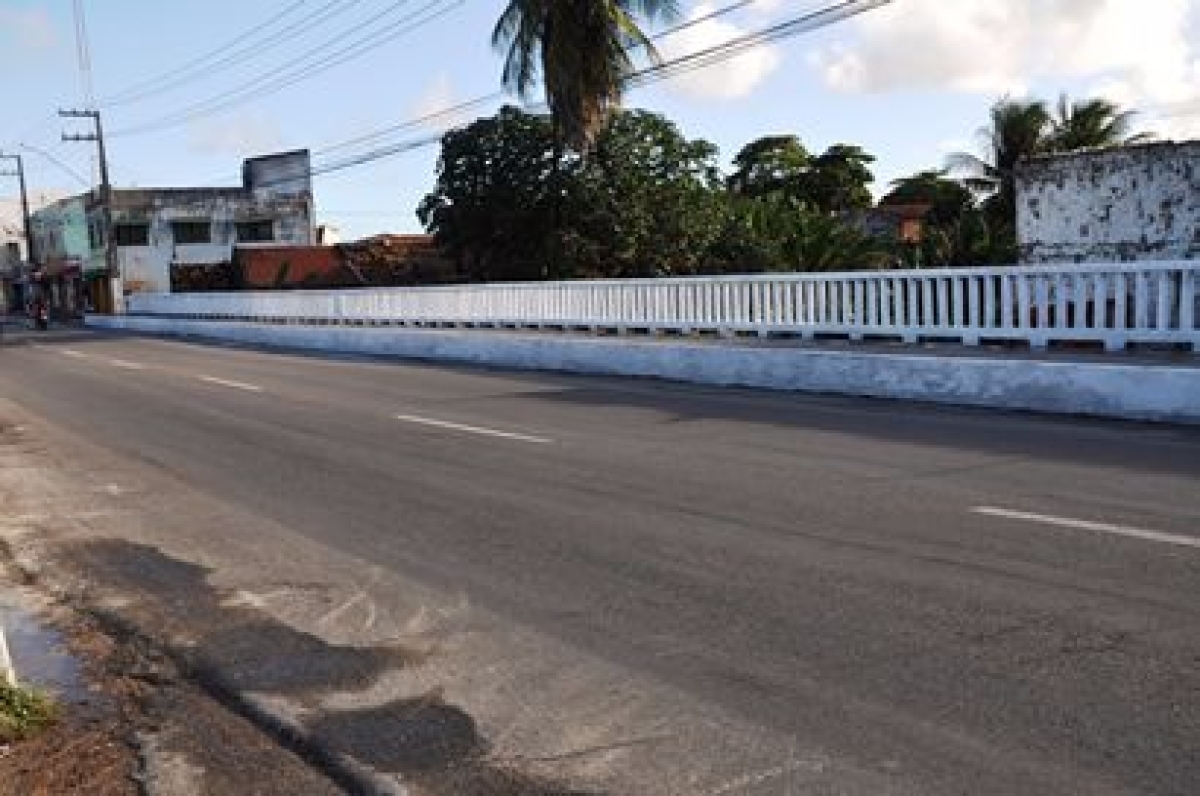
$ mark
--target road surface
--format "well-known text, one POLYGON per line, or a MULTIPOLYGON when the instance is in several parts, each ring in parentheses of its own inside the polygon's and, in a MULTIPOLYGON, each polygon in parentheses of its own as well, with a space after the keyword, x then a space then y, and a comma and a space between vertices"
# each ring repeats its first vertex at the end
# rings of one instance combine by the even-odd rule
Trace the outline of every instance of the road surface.
MULTIPOLYGON (((391 579, 466 599, 497 627, 509 625, 620 674, 632 693, 669 694, 680 716, 720 716, 758 741, 711 750, 696 718, 683 752, 609 754, 593 773, 611 788, 663 793, 1088 793, 1194 794, 1200 779, 1200 431, 1193 429, 926 407, 911 404, 693 387, 645 381, 448 368, 427 364, 337 359, 80 332, 24 337, 0 350, 0 399, 79 443, 81 467, 93 449, 187 488, 190 501, 208 500, 296 536, 301 546, 372 564, 378 594, 391 579), (754 747, 796 750, 779 765, 726 759, 725 775, 684 783, 683 768, 754 747)), ((465 710, 489 669, 464 653, 425 665, 453 670, 465 710)), ((545 728, 587 723, 563 696, 559 715, 543 715, 545 728)), ((201 539, 200 521, 179 510, 177 534, 201 539)), ((514 675, 515 700, 535 699, 540 687, 514 675)), ((644 710, 625 719, 620 731, 637 735, 644 710)), ((553 739, 527 735, 522 750, 553 746, 553 739)))

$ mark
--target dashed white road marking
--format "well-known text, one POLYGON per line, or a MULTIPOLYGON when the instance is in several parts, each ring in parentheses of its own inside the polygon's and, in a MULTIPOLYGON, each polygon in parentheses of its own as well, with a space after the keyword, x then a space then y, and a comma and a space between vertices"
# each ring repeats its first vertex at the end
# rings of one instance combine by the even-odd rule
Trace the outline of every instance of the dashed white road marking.
POLYGON ((87 359, 88 355, 81 351, 74 349, 65 348, 61 349, 58 349, 62 355, 78 359, 87 359))
POLYGON ((973 513, 982 515, 1051 525, 1078 530, 1082 530, 1200 549, 1200 538, 1144 529, 1128 526, 1046 515, 987 506, 981 506, 970 509, 973 513))
POLYGON ((131 370, 143 370, 147 367, 140 363, 122 359, 110 359, 108 363, 114 367, 131 370))
POLYGON ((263 388, 257 385, 210 376, 202 375, 197 377, 200 381, 230 388, 251 392, 262 392, 263 388))
POLYGON ((396 415, 396 419, 405 422, 461 432, 538 444, 552 444, 553 440, 547 438, 480 427, 456 423, 412 415, 396 415))

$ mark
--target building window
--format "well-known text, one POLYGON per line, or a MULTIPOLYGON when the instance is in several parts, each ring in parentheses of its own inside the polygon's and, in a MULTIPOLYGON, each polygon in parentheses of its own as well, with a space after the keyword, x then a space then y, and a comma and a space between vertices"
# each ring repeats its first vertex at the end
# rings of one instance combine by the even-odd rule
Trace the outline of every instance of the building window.
POLYGON ((88 228, 89 245, 92 250, 104 248, 106 244, 105 240, 103 223, 96 221, 89 221, 88 228))
POLYGON ((260 221, 241 222, 237 223, 236 228, 237 242, 242 243, 270 242, 274 240, 274 222, 270 220, 258 220, 260 221))
POLYGON ((128 223, 114 225, 114 236, 117 246, 122 247, 149 246, 149 225, 142 223, 128 223))
POLYGON ((211 223, 207 221, 188 221, 184 222, 172 222, 172 229, 175 245, 200 244, 207 244, 211 242, 211 223))

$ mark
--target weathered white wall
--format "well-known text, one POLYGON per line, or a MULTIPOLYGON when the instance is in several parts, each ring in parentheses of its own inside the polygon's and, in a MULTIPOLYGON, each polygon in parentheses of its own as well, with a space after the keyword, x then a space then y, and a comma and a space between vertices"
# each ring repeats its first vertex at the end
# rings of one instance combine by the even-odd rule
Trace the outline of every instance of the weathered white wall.
POLYGON ((1017 220, 1021 259, 1025 263, 1189 259, 1200 258, 1200 140, 1184 143, 1161 143, 1038 158, 1022 165, 1017 171, 1017 220))
POLYGON ((128 316, 90 316, 88 325, 157 334, 187 335, 261 345, 467 363, 512 368, 658 378, 697 383, 890 398, 949 404, 1200 424, 1200 368, 1035 360, 1016 358, 824 351, 805 348, 617 339, 580 336, 358 327, 313 327, 128 316))
POLYGON ((118 259, 125 286, 131 292, 170 293, 170 269, 172 264, 210 264, 230 261, 236 244, 236 224, 243 221, 272 220, 275 238, 270 245, 310 245, 312 238, 311 212, 308 198, 264 197, 245 191, 214 190, 147 192, 145 201, 122 206, 120 198, 114 214, 114 223, 145 223, 149 225, 148 246, 119 246, 118 259), (205 221, 211 223, 211 242, 206 244, 179 244, 175 242, 171 224, 178 221, 205 221))

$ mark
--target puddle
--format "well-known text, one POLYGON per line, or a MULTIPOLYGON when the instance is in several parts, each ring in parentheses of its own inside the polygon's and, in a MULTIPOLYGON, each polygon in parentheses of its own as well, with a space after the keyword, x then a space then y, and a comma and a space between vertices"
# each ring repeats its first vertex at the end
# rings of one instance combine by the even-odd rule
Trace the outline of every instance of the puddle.
POLYGON ((37 619, 33 600, 19 590, 0 588, 0 625, 5 635, 12 660, 20 684, 40 688, 68 701, 81 701, 87 697, 79 663, 67 650, 62 634, 37 619))

